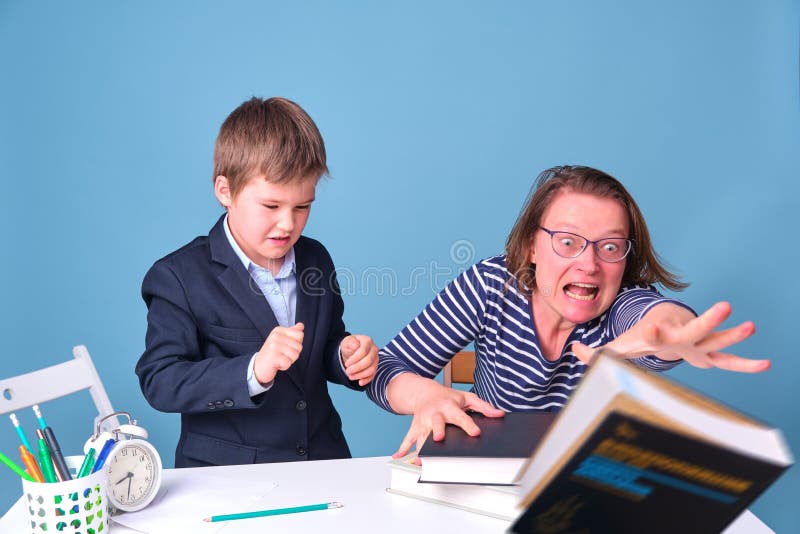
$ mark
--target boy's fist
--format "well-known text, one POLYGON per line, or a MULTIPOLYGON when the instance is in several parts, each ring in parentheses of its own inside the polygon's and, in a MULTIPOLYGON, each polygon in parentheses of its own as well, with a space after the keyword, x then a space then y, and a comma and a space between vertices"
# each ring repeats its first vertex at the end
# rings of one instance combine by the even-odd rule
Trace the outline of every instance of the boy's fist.
POLYGON ((373 378, 377 369, 378 363, 378 350, 373 341, 369 336, 356 334, 348 336, 341 341, 340 346, 340 351, 346 374, 351 381, 358 380, 359 386, 363 386, 369 383, 373 378))
POLYGON ((273 381, 278 371, 285 371, 297 360, 302 350, 302 344, 304 336, 304 323, 298 323, 290 327, 276 327, 272 330, 257 354, 254 363, 254 376, 264 387, 273 381))
POLYGON ((340 350, 342 357, 343 362, 345 361, 354 354, 356 350, 360 347, 360 343, 356 337, 357 336, 350 335, 342 340, 340 346, 340 350))

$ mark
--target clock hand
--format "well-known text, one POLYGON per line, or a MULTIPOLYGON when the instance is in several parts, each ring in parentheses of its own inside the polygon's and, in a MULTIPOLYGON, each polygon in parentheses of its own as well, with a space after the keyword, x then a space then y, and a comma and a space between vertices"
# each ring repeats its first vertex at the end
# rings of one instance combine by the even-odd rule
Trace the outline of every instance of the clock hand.
POLYGON ((133 473, 132 472, 128 472, 124 477, 114 484, 117 485, 118 485, 126 480, 126 479, 129 480, 133 477, 133 473))
POLYGON ((128 479, 128 485, 127 498, 130 499, 130 494, 132 478, 132 473, 129 474, 131 475, 128 479))

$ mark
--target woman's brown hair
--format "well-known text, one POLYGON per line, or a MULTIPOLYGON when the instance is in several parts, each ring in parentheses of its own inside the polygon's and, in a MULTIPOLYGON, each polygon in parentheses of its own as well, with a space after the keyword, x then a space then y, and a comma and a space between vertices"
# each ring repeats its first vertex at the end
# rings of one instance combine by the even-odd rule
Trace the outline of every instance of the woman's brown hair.
POLYGON ((633 247, 627 258, 622 280, 623 285, 659 284, 671 290, 682 290, 689 285, 668 269, 653 248, 645 220, 635 200, 619 181, 602 171, 587 166, 558 166, 543 171, 538 177, 532 191, 507 239, 506 246, 506 267, 516 279, 516 288, 528 296, 536 289, 535 267, 530 261, 530 250, 533 234, 539 227, 544 213, 557 193, 566 188, 572 191, 617 200, 625 209, 630 223, 629 238, 633 240, 633 247))

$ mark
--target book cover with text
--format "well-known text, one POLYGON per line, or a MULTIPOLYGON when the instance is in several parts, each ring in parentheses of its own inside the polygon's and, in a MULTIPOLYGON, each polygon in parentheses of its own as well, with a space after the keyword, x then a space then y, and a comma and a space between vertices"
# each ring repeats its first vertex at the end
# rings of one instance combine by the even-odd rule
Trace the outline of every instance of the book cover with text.
POLYGON ((516 533, 591 532, 721 532, 794 462, 781 431, 703 394, 682 385, 661 374, 647 372, 615 354, 600 354, 595 360, 537 448, 520 471, 521 513, 511 529, 516 533))

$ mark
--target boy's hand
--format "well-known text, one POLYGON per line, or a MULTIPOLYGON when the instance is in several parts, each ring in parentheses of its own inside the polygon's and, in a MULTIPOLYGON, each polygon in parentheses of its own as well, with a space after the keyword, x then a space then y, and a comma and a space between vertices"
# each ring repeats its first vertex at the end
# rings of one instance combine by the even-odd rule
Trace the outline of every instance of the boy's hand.
POLYGON ((340 345, 340 351, 346 374, 350 380, 358 380, 359 386, 363 386, 369 383, 373 378, 377 370, 378 362, 378 349, 371 338, 365 335, 350 335, 343 339, 340 345))
POLYGON ((278 371, 285 371, 297 360, 302 350, 302 344, 304 336, 304 323, 298 323, 291 327, 276 327, 272 330, 257 354, 254 363, 254 377, 263 385, 267 385, 273 381, 278 371))

